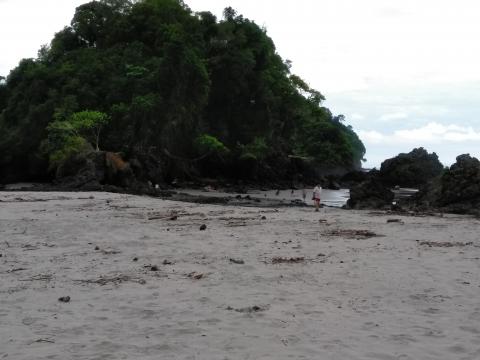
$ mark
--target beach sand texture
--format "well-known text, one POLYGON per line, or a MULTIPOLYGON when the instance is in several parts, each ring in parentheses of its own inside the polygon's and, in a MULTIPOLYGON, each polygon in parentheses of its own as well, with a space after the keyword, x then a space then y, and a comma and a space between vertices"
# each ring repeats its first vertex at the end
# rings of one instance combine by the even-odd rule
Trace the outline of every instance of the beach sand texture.
POLYGON ((310 208, 248 208, 182 203, 137 196, 103 193, 66 193, 0 192, 0 359, 256 359, 403 359, 480 359, 480 220, 452 215, 424 217, 389 215, 380 212, 350 211, 328 208, 316 213, 310 208))

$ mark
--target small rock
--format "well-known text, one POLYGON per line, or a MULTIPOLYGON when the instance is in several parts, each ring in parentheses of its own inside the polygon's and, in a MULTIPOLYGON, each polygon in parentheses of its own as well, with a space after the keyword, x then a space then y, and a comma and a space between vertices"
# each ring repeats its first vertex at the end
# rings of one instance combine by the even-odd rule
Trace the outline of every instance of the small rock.
POLYGON ((138 261, 138 259, 139 258, 135 257, 133 259, 134 262, 138 261))
POLYGON ((95 250, 99 251, 97 250, 100 250, 99 246, 97 246, 96 245, 95 250))
POLYGON ((326 255, 322 253, 320 253, 316 256, 319 257, 325 257, 326 255))
POLYGON ((178 216, 176 215, 174 215, 170 217, 170 220, 174 220, 173 221, 178 219, 178 216))
POLYGON ((158 271, 158 269, 159 271, 158 266, 154 265, 150 267, 150 270, 153 271, 158 271))
POLYGON ((71 299, 70 296, 63 296, 65 297, 60 297, 58 300, 58 301, 66 303, 70 302, 71 299))
POLYGON ((231 258, 228 260, 232 263, 237 264, 243 264, 245 263, 244 260, 240 259, 237 259, 231 258))
POLYGON ((174 262, 165 259, 163 262, 163 265, 172 265, 173 263, 174 262))
POLYGON ((202 230, 200 231, 206 230, 207 227, 206 224, 202 224, 199 229, 202 230))
POLYGON ((197 280, 202 279, 204 276, 204 274, 202 273, 193 272, 187 275, 190 278, 197 280))
POLYGON ((262 216, 261 218, 262 220, 266 220, 266 216, 262 216))

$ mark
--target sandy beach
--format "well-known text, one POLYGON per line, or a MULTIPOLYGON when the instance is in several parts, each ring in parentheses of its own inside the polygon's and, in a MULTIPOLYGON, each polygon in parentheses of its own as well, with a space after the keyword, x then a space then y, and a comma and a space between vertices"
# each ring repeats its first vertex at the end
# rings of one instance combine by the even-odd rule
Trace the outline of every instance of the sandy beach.
POLYGON ((194 204, 110 193, 0 192, 0 359, 200 359, 204 360, 247 359, 337 359, 424 360, 480 359, 480 220, 469 217, 454 215, 432 216, 406 216, 366 211, 349 211, 326 207, 316 214, 311 207, 263 208, 194 204))

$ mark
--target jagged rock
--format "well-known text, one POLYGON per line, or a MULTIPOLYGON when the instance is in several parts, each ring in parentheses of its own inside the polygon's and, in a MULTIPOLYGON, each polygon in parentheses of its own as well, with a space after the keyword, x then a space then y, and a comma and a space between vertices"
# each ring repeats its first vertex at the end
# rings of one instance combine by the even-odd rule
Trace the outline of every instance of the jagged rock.
POLYGON ((386 185, 393 186, 398 185, 402 187, 420 187, 441 174, 443 170, 443 166, 438 159, 438 156, 434 153, 429 154, 423 147, 413 149, 410 153, 402 153, 395 157, 384 161, 381 165, 380 172, 381 179, 386 185))
POLYGON ((91 151, 93 152, 77 154, 73 156, 66 161, 57 169, 56 180, 60 185, 70 188, 86 190, 102 190, 105 184, 127 188, 140 192, 144 191, 145 184, 139 183, 136 179, 129 163, 123 160, 120 154, 116 153, 99 151, 91 151))
POLYGON ((347 203, 347 207, 357 209, 390 207, 394 198, 394 193, 384 184, 380 180, 376 171, 369 176, 367 180, 355 186, 350 189, 350 198, 347 203))
POLYGON ((71 157, 60 166, 58 168, 56 174, 56 180, 62 185, 71 188, 80 188, 90 190, 101 190, 101 184, 105 182, 106 173, 105 160, 105 152, 90 152, 86 153, 77 154, 71 157))
POLYGON ((451 212, 460 213, 480 214, 480 162, 477 158, 472 157, 468 154, 457 156, 456 161, 445 173, 441 179, 441 195, 437 202, 441 206, 451 212))
POLYGON ((456 161, 444 174, 429 182, 425 187, 421 188, 419 192, 413 199, 418 209, 425 210, 437 209, 444 212, 480 215, 480 161, 474 157, 465 154, 457 157, 456 161))

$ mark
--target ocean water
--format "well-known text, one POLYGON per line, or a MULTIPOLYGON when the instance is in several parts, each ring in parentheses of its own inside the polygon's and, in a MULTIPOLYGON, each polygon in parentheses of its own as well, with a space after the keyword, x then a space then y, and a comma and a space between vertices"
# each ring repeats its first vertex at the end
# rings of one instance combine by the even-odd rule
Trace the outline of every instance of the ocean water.
MULTIPOLYGON (((303 200, 302 194, 302 190, 280 190, 277 195, 277 190, 269 190, 267 191, 249 191, 248 193, 252 197, 275 199, 280 200, 284 200, 288 201, 298 199, 303 200)), ((340 207, 346 204, 350 194, 349 189, 331 190, 326 189, 322 189, 321 199, 321 203, 327 206, 340 207)), ((309 188, 310 189, 305 189, 306 193, 306 204, 313 204, 312 198, 313 194, 313 189, 309 188)))
MULTIPOLYGON (((250 190, 246 193, 252 198, 267 199, 290 201, 295 200, 303 200, 301 188, 300 190, 269 190, 265 191, 259 190, 250 190)), ((322 189, 321 204, 334 207, 341 207, 346 204, 346 203, 349 198, 349 189, 332 190, 322 189)), ((181 189, 180 192, 200 196, 207 196, 226 197, 238 195, 234 193, 227 193, 213 190, 209 191, 194 189, 181 189)), ((306 198, 305 202, 310 205, 313 205, 312 197, 314 189, 310 188, 306 190, 306 198)), ((246 194, 242 194, 243 197, 246 194)))

